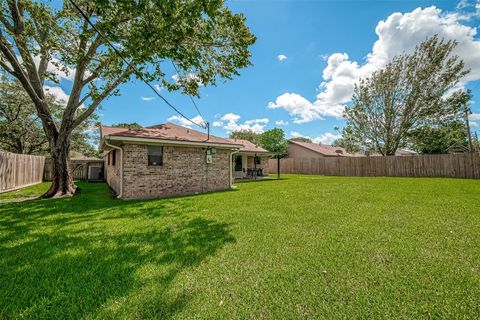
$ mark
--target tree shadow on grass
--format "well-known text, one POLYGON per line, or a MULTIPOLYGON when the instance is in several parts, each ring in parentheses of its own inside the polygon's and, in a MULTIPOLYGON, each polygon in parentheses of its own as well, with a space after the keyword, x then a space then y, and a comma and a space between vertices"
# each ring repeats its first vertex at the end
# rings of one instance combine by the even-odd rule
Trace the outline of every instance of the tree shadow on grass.
POLYGON ((174 284, 179 274, 197 266, 224 246, 235 241, 231 234, 229 225, 194 215, 195 206, 192 197, 142 202, 126 202, 112 200, 104 194, 102 188, 85 190, 85 196, 63 199, 34 201, 0 207, 0 306, 0 318, 96 318, 167 318, 182 310, 192 297, 193 291, 174 284), (92 198, 90 202, 86 203, 87 198, 92 198), (95 193, 98 199, 92 199, 95 193))

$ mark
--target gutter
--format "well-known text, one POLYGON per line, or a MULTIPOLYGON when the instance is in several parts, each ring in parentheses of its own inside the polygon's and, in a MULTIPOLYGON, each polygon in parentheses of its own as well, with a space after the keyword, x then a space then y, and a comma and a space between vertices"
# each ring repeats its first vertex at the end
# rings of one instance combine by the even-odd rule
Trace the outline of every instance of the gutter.
POLYGON ((120 147, 110 144, 109 143, 106 138, 104 141, 105 145, 114 149, 116 149, 120 151, 120 178, 119 193, 117 197, 118 198, 122 198, 123 194, 123 149, 120 147))
POLYGON ((238 151, 240 150, 235 150, 230 152, 229 161, 230 179, 230 188, 233 188, 233 180, 234 182, 233 173, 233 155, 240 152, 238 151))

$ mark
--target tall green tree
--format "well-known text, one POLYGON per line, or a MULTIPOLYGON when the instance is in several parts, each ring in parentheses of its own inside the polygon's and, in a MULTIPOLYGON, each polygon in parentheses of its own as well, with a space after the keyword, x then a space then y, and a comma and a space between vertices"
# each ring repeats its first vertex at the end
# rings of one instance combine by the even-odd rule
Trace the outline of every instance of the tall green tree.
POLYGON ((376 151, 384 155, 394 155, 397 149, 407 146, 412 131, 430 124, 441 119, 459 119, 458 110, 452 108, 454 101, 460 93, 454 94, 445 99, 445 95, 457 85, 462 77, 470 71, 464 69, 464 62, 452 53, 457 43, 453 41, 445 41, 434 36, 417 46, 413 53, 400 55, 392 59, 384 68, 373 73, 370 77, 363 79, 355 85, 352 107, 346 108, 345 115, 348 131, 344 131, 343 138, 363 149, 376 151))
POLYGON ((285 135, 283 130, 278 128, 273 129, 269 130, 262 133, 259 138, 260 145, 269 152, 274 153, 277 160, 277 178, 280 178, 280 158, 284 156, 286 153, 288 145, 288 141, 285 139, 285 135))
MULTIPOLYGON (((351 153, 355 153, 361 151, 362 151, 360 144, 357 138, 353 132, 352 126, 348 126, 342 129, 342 137, 334 141, 332 145, 338 147, 344 148, 347 152, 351 153)), ((366 151, 370 151, 368 150, 363 150, 366 151)))
POLYGON ((304 137, 296 137, 288 139, 291 141, 295 141, 302 142, 312 143, 312 140, 310 138, 304 137))
MULTIPOLYGON (((48 140, 42 127, 41 121, 30 98, 18 80, 7 76, 4 74, 0 74, 0 149, 15 153, 26 154, 48 154, 48 140)), ((93 113, 86 121, 81 124, 72 132, 71 145, 72 149, 88 156, 94 156, 99 152, 93 147, 92 142, 95 138, 93 127, 98 117, 93 113)), ((56 122, 58 123, 64 108, 63 104, 56 100, 55 96, 47 94, 48 103, 56 122)))
POLYGON ((258 144, 259 144, 259 140, 260 134, 248 129, 244 130, 234 131, 229 134, 229 138, 232 139, 238 139, 247 140, 253 143, 258 144))
POLYGON ((256 40, 245 24, 245 18, 240 14, 233 14, 222 0, 154 0, 132 1, 75 0, 98 30, 109 38, 117 49, 139 72, 128 66, 67 0, 59 10, 45 2, 32 0, 0 0, 0 67, 20 81, 33 103, 48 140, 53 166, 53 184, 43 197, 49 197, 74 194, 76 189, 71 172, 68 159, 73 131, 91 115, 106 98, 119 93, 117 86, 141 75, 147 80, 156 82, 169 90, 180 90, 186 93, 197 94, 200 86, 215 85, 220 78, 230 79, 238 73, 238 69, 249 65, 250 53, 248 49, 256 40), (59 82, 58 72, 64 73, 71 79, 69 96, 59 124, 55 121, 44 87, 45 82, 59 82), (174 79, 165 73, 172 63, 176 66, 177 74, 174 79))
POLYGON ((443 153, 447 152, 449 147, 455 144, 464 146, 469 149, 468 138, 468 130, 465 119, 469 110, 469 105, 472 95, 470 91, 457 90, 448 99, 443 100, 444 106, 441 108, 446 111, 447 116, 435 117, 425 121, 424 125, 410 130, 409 135, 409 140, 408 147, 420 153, 430 154, 431 153, 443 153))
POLYGON ((133 123, 122 123, 112 124, 112 127, 124 128, 128 128, 137 129, 142 128, 142 126, 136 122, 131 122, 133 123))

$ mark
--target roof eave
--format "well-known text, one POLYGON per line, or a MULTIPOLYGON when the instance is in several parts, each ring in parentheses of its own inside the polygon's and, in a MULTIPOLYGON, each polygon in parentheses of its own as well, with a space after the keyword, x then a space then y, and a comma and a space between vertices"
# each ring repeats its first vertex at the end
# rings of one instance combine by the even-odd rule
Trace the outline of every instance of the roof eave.
POLYGON ((220 148, 233 149, 239 149, 244 145, 232 144, 228 144, 205 141, 192 141, 174 140, 160 139, 154 138, 132 137, 123 136, 117 135, 108 135, 103 137, 109 141, 115 141, 122 142, 126 144, 156 144, 178 146, 192 146, 203 147, 207 146, 220 148))

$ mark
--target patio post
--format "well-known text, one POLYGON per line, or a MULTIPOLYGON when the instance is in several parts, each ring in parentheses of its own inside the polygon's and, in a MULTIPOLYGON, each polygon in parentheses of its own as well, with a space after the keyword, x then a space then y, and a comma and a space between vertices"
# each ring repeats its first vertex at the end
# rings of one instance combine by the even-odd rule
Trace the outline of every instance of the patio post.
POLYGON ((281 178, 280 177, 280 156, 281 155, 277 154, 277 179, 281 178))
POLYGON ((257 176, 257 172, 256 167, 257 169, 256 165, 257 155, 255 152, 254 157, 254 180, 256 180, 257 176))

